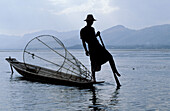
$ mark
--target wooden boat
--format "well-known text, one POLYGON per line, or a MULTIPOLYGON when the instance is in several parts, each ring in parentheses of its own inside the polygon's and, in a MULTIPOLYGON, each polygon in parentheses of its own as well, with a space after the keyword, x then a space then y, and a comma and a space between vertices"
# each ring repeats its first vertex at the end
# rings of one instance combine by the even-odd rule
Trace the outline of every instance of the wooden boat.
MULTIPOLYGON (((12 70, 12 67, 20 74, 27 79, 31 80, 38 81, 45 83, 57 84, 62 85, 72 86, 85 87, 92 87, 94 83, 95 84, 103 83, 104 81, 97 82, 93 82, 92 78, 90 73, 85 66, 78 61, 74 56, 65 49, 64 49, 67 54, 66 53, 67 57, 69 54, 69 58, 67 58, 59 54, 63 59, 64 57, 64 63, 60 64, 55 63, 48 60, 41 56, 40 58, 38 51, 32 51, 33 48, 27 49, 28 45, 29 47, 30 41, 26 46, 24 50, 24 55, 28 54, 26 55, 29 57, 29 61, 27 62, 26 61, 25 56, 23 56, 24 60, 24 62, 20 62, 15 59, 10 57, 5 59, 9 62, 12 70), (35 61, 35 58, 38 58, 38 60, 42 60, 55 66, 59 67, 59 69, 57 70, 46 67, 40 66, 42 65, 38 65, 27 63, 29 62, 30 62, 30 58, 35 61)), ((49 49, 57 53, 57 54, 59 53, 55 50, 58 48, 53 48, 47 44, 48 43, 43 42, 49 49)), ((34 38, 33 40, 38 39, 39 41, 41 37, 45 37, 43 36, 45 35, 34 38)), ((55 37, 51 36, 49 36, 55 39, 56 39, 55 37)), ((40 52, 42 53, 42 49, 40 52)), ((50 43, 51 45, 51 40, 50 43)))
POLYGON ((25 64, 25 63, 17 61, 15 58, 6 58, 6 59, 13 68, 20 74, 27 79, 41 82, 46 83, 55 84, 71 86, 86 87, 92 87, 94 83, 95 84, 103 83, 102 81, 100 82, 94 82, 85 78, 83 78, 69 74, 64 73, 55 71, 53 70, 48 69, 33 65, 29 64, 26 64, 26 67, 25 64))

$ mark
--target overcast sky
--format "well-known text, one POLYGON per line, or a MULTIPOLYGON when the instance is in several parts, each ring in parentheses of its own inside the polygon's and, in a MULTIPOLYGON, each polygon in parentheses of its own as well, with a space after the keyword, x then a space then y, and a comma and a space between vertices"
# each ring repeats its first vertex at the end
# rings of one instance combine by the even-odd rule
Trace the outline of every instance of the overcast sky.
POLYGON ((123 25, 129 28, 134 29, 139 29, 150 26, 154 25, 165 24, 170 24, 170 0, 0 0, 0 34, 6 34, 13 35, 11 34, 20 35, 24 35, 22 34, 43 30, 48 30, 65 31, 78 30, 85 25, 84 19, 85 19, 87 14, 93 14, 97 20, 94 25, 97 30, 103 30, 111 27, 117 25, 123 25))

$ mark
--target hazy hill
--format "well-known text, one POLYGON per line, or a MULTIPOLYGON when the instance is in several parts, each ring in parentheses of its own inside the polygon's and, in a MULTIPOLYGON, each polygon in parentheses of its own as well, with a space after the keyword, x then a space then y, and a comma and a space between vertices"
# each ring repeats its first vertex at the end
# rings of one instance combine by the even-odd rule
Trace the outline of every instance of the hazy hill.
POLYGON ((125 41, 125 43, 128 43, 129 42, 128 39, 132 34, 136 32, 137 31, 126 28, 125 27, 121 25, 117 25, 117 26, 112 27, 103 31, 101 37, 102 35, 103 41, 106 43, 104 44, 116 46, 119 45, 117 46, 126 45, 123 43, 121 43, 125 41))
POLYGON ((62 32, 58 32, 53 30, 45 30, 43 31, 35 32, 26 34, 21 37, 22 36, 14 36, 0 35, 0 49, 24 49, 24 48, 29 41, 35 37, 42 35, 52 35, 60 39, 63 43, 68 45, 69 47, 71 44, 75 45, 74 43, 79 43, 80 41, 78 42, 78 41, 79 39, 77 37, 79 33, 78 29, 77 31, 62 32), (75 42, 76 40, 77 42, 75 42))
POLYGON ((146 28, 139 30, 133 30, 126 28, 123 26, 116 26, 108 29, 104 31, 103 32, 103 39, 104 39, 106 44, 108 45, 119 46, 135 46, 139 45, 144 46, 163 46, 170 45, 170 25, 157 25, 159 26, 155 26, 146 28))
MULTIPOLYGON (((105 30, 101 32, 101 35, 105 44, 107 47, 112 48, 170 48, 170 24, 165 24, 167 25, 160 25, 149 27, 139 30, 133 30, 125 27, 121 25, 115 26, 105 30)), ((79 34, 79 30, 72 31, 66 32, 59 32, 52 30, 44 30, 46 31, 42 31, 26 34, 22 37, 18 36, 14 36, 0 35, 0 49, 23 49, 27 43, 28 41, 37 36, 42 35, 53 35, 60 39, 65 45, 66 47, 77 48, 82 48, 81 42, 79 34)))

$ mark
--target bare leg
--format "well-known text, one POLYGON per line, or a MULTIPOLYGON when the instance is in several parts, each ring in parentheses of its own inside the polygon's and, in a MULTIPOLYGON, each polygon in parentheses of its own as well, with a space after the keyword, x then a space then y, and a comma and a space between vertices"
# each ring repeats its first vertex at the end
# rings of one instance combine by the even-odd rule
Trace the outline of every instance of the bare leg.
POLYGON ((121 76, 118 72, 116 68, 115 63, 112 56, 110 56, 109 61, 111 68, 114 74, 115 73, 118 74, 116 75, 120 77, 121 76))
POLYGON ((91 69, 92 73, 93 81, 96 82, 95 73, 95 66, 93 65, 91 65, 91 69))
POLYGON ((92 71, 92 73, 93 81, 96 82, 95 73, 95 71, 92 71))
POLYGON ((119 76, 121 76, 118 72, 115 65, 114 61, 112 56, 110 56, 109 61, 111 68, 113 72, 114 77, 117 84, 117 88, 119 88, 121 85, 116 75, 117 74, 119 76))

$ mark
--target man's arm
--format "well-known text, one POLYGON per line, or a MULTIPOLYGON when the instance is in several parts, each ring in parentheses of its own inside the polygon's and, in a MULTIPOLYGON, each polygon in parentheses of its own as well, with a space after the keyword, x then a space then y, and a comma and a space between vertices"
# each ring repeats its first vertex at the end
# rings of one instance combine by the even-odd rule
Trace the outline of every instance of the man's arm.
POLYGON ((82 40, 83 46, 87 57, 88 55, 89 57, 89 51, 87 49, 86 44, 84 40, 82 40))

